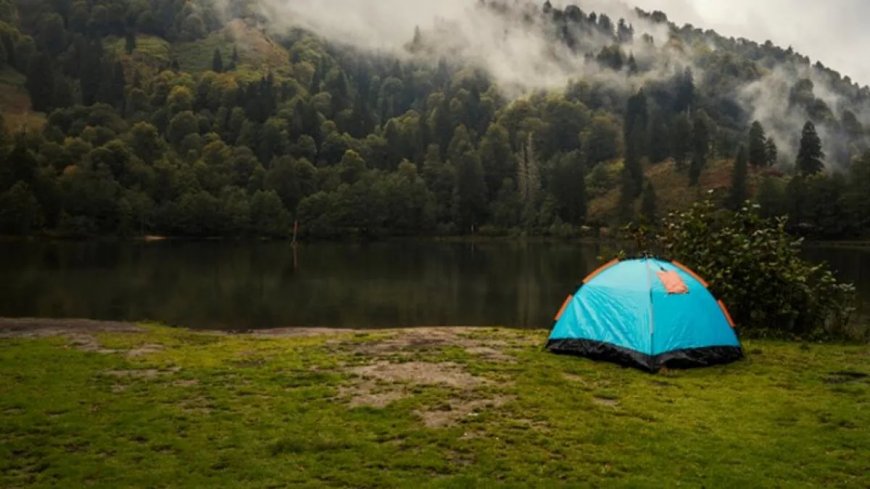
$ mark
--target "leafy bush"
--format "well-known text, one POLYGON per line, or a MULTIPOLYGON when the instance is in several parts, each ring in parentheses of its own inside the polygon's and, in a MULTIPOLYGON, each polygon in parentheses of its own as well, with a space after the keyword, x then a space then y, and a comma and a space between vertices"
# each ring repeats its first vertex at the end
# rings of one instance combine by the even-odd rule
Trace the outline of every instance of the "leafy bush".
POLYGON ((852 284, 839 283, 825 264, 811 264, 800 257, 801 240, 786 233, 786 219, 765 219, 760 215, 758 206, 747 203, 735 212, 719 209, 710 200, 697 203, 688 210, 669 214, 655 238, 655 249, 662 255, 685 264, 709 281, 711 292, 727 304, 742 334, 806 339, 810 340, 844 336, 851 314, 854 310, 855 290, 852 284))

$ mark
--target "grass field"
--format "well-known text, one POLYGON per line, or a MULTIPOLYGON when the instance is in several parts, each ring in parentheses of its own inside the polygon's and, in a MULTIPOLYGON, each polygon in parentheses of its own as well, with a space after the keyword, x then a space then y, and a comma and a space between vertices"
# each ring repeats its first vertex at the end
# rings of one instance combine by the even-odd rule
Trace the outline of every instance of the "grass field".
POLYGON ((653 487, 868 487, 870 483, 870 381, 870 351, 867 346, 815 345, 761 341, 744 342, 747 359, 731 365, 651 375, 609 364, 542 352, 547 332, 481 328, 347 332, 302 330, 241 334, 201 333, 150 325, 0 321, 0 487, 653 487))

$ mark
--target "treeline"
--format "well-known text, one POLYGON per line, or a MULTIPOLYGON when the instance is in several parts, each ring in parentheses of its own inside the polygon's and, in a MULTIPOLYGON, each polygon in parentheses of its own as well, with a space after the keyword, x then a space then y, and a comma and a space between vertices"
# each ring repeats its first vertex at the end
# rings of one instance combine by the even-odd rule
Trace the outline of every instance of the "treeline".
MULTIPOLYGON (((209 48, 212 70, 185 73, 178 59, 154 60, 137 55, 142 34, 195 43, 223 26, 208 2, 171 0, 66 2, 61 1, 0 2, 1 68, 25 72, 33 106, 48 115, 42 130, 3 129, 0 144, 0 232, 7 234, 53 233, 74 236, 152 234, 191 236, 288 236, 297 221, 304 236, 327 237, 524 232, 573 234, 582 226, 606 226, 613 222, 587 219, 588 200, 620 187, 619 221, 657 216, 655 190, 643 173, 649 165, 672 164, 695 185, 711 160, 734 157, 734 149, 748 138, 748 162, 766 168, 784 159, 758 123, 747 133, 748 119, 711 88, 744 79, 731 58, 707 59, 705 79, 697 82, 690 68, 674 67, 669 78, 645 82, 641 90, 629 92, 593 81, 576 81, 560 92, 536 93, 509 103, 485 73, 457 63, 402 62, 329 45, 309 33, 295 30, 279 40, 288 57, 285 68, 266 72, 232 46, 209 48), (608 172, 613 162, 624 161, 622 173, 608 172)), ((612 34, 615 44, 594 56, 601 65, 630 77, 639 69, 622 47, 634 34, 629 24, 568 9, 563 13, 546 6, 540 13, 560 22, 577 22, 612 34)), ((781 189, 781 180, 774 179, 758 193, 772 213, 784 210, 820 229, 815 211, 800 215, 787 196, 806 195, 781 189)), ((801 178, 794 181, 842 181, 843 200, 854 182, 868 182, 858 162, 852 180, 841 176, 801 178)), ((855 134, 846 159, 866 140, 867 132, 853 116, 844 115, 855 134)), ((817 104, 804 86, 795 92, 795 104, 817 104)), ((244 2, 237 2, 235 15, 251 19, 244 2)), ((845 233, 866 233, 866 225, 841 230, 845 233)), ((556 39, 583 47, 582 38, 556 39)))

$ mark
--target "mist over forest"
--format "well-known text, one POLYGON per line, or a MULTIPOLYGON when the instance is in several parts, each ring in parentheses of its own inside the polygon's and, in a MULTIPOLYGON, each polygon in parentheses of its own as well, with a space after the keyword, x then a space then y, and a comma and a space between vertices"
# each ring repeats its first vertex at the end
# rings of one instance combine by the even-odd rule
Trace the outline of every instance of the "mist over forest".
POLYGON ((233 236, 289 237, 295 227, 306 238, 328 238, 470 234, 579 236, 631 222, 655 223, 666 213, 707 197, 732 210, 752 200, 769 216, 788 215, 791 229, 811 237, 861 237, 870 231, 870 154, 870 89, 786 46, 722 36, 713 31, 670 23, 666 12, 647 12, 615 1, 537 2, 518 0, 447 0, 442 2, 271 0, 0 0, 0 105, 4 120, 0 169, 0 230, 3 234, 233 236))

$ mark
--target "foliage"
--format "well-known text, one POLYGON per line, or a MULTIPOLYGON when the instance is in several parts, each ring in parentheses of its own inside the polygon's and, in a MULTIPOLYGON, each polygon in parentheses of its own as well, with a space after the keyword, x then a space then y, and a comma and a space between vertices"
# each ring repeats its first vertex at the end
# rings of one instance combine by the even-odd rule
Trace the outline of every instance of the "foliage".
POLYGON ((664 256, 684 263, 710 282, 711 292, 727 304, 741 332, 748 335, 816 339, 838 335, 846 325, 853 310, 854 286, 839 283, 825 265, 810 264, 800 257, 801 240, 787 234, 785 219, 769 220, 761 217, 756 207, 748 204, 733 212, 718 210, 710 200, 694 204, 688 211, 670 214, 665 220, 660 234, 655 237, 656 246, 664 256))
POLYGON ((803 176, 815 175, 821 172, 824 168, 823 160, 825 156, 822 150, 822 144, 814 125, 811 121, 807 121, 802 131, 799 151, 796 164, 799 173, 803 176))
MULTIPOLYGON (((531 92, 510 101, 491 75, 465 61, 367 54, 328 42, 300 28, 286 32, 254 28, 267 22, 251 0, 223 4, 205 0, 108 0, 78 1, 0 2, 0 103, 40 111, 40 115, 3 114, 17 123, 0 138, 0 216, 25 212, 20 222, 5 216, 2 233, 219 236, 285 236, 288 222, 300 220, 302 236, 329 237, 476 232, 484 226, 502 233, 519 226, 528 234, 547 234, 552 229, 628 222, 644 211, 644 182, 669 161, 696 186, 723 155, 731 155, 747 130, 751 164, 769 166, 778 159, 778 147, 733 101, 738 88, 756 80, 763 69, 781 62, 803 63, 804 58, 792 52, 672 26, 672 47, 715 45, 714 53, 699 49, 692 62, 705 68, 701 78, 684 66, 653 66, 655 60, 632 49, 632 41, 656 45, 653 39, 636 39, 630 23, 570 6, 526 11, 496 2, 479 2, 478 7, 552 27, 552 40, 588 57, 619 84, 593 78, 572 81, 565 88, 531 92), (596 199, 612 192, 623 197, 610 199, 606 218, 598 218, 596 199), (45 127, 21 124, 30 117, 45 118, 45 127)), ((862 193, 827 175, 811 182, 795 181, 770 213, 793 212, 792 226, 811 236, 844 237, 870 234, 862 193)), ((797 173, 816 174, 822 169, 821 135, 832 135, 831 166, 842 166, 868 147, 868 134, 858 115, 848 109, 837 117, 815 94, 813 82, 802 78, 791 88, 791 101, 819 125, 819 132, 805 136, 797 173)), ((870 97, 834 72, 816 66, 855 108, 870 97)), ((427 34, 419 29, 408 49, 425 53, 427 34)), ((669 209, 668 188, 658 185, 661 210, 669 209)), ((652 22, 668 22, 662 15, 651 14, 652 22)))

